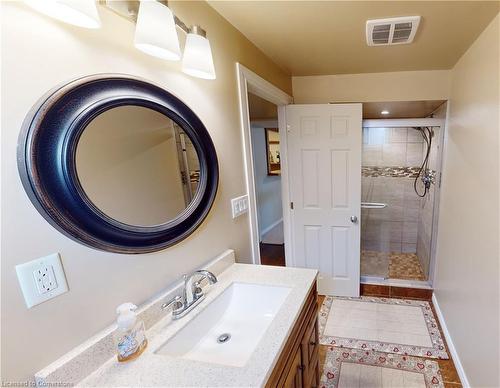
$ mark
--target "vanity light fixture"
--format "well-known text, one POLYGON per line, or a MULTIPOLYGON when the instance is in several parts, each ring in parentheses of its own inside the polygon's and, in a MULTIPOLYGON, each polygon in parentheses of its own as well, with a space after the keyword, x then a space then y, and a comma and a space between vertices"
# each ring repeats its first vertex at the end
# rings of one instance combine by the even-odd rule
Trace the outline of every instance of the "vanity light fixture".
POLYGON ((93 29, 100 28, 101 24, 95 1, 93 0, 25 0, 26 4, 39 12, 69 24, 81 27, 93 29))
POLYGON ((383 115, 388 115, 390 112, 387 110, 382 110, 380 113, 383 115))
POLYGON ((171 11, 167 6, 156 1, 141 1, 138 12, 135 33, 134 44, 136 48, 150 55, 168 60, 180 60, 181 55, 174 17, 171 11))
POLYGON ((187 74, 196 77, 206 79, 215 79, 216 77, 212 54, 209 40, 206 37, 206 32, 199 26, 195 25, 190 28, 186 38, 186 40, 182 62, 182 71, 187 74))
POLYGON ((206 36, 206 32, 198 25, 194 25, 190 28, 171 12, 167 0, 125 0, 121 1, 111 0, 24 0, 27 4, 39 12, 68 23, 87 28, 99 28, 101 24, 97 10, 96 2, 128 20, 136 23, 134 42, 135 47, 150 55, 168 60, 180 60, 181 52, 176 27, 185 32, 187 36, 182 61, 182 71, 191 76, 206 79, 215 79, 216 75, 210 43, 206 36))
POLYGON ((210 43, 206 36, 206 32, 198 24, 189 28, 185 23, 172 13, 166 0, 128 0, 117 2, 110 0, 99 0, 100 4, 110 9, 119 15, 131 21, 136 23, 136 29, 134 42, 136 47, 147 54, 169 60, 178 60, 182 57, 175 26, 187 35, 182 61, 182 71, 191 76, 206 79, 215 79, 216 75, 210 43))

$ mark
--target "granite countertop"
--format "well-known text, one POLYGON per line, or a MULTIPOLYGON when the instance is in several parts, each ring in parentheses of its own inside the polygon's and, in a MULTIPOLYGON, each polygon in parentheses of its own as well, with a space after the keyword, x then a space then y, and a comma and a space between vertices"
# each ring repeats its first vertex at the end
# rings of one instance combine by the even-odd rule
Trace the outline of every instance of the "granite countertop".
POLYGON ((140 357, 130 362, 119 363, 115 356, 79 383, 78 386, 111 387, 137 386, 146 387, 156 386, 169 387, 175 386, 232 387, 255 387, 264 385, 272 371, 280 353, 303 306, 309 291, 316 278, 317 270, 238 264, 234 264, 218 276, 218 283, 207 290, 205 300, 185 317, 175 321, 168 315, 147 331, 148 347, 140 357), (241 367, 228 366, 172 357, 155 353, 162 345, 196 316, 212 301, 234 282, 247 283, 290 287, 290 292, 245 366, 241 367))

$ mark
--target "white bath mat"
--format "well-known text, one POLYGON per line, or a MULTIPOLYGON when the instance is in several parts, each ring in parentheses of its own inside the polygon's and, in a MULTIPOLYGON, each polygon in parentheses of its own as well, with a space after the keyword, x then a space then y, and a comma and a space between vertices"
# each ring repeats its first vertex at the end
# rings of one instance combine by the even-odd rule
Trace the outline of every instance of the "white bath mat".
POLYGON ((438 388, 445 387, 437 362, 409 356, 390 354, 368 350, 353 349, 330 347, 327 352, 319 386, 327 388, 375 387, 390 388, 429 388, 433 387, 438 388))
POLYGON ((425 301, 370 297, 352 298, 330 297, 325 298, 319 314, 320 344, 325 345, 408 355, 445 359, 449 358, 435 318, 432 312, 429 302, 425 301))

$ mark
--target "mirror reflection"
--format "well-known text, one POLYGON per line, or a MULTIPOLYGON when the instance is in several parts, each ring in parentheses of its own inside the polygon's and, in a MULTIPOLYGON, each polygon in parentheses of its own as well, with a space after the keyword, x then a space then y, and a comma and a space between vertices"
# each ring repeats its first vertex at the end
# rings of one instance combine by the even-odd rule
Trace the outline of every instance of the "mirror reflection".
POLYGON ((200 172, 199 160, 195 149, 190 139, 180 126, 168 117, 158 112, 148 108, 130 105, 113 108, 99 115, 85 128, 78 143, 76 155, 76 169, 82 187, 93 204, 111 218, 126 224, 138 226, 152 226, 165 223, 174 219, 188 206, 194 197, 199 184, 200 172))

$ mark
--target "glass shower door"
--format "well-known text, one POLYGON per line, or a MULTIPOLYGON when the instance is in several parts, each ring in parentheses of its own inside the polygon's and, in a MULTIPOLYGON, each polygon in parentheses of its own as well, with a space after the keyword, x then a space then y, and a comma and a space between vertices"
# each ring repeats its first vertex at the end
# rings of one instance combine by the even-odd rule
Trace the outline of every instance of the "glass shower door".
MULTIPOLYGON (((363 135, 361 238, 361 276, 414 280, 426 280, 430 261, 433 211, 436 186, 432 183, 428 193, 422 198, 415 192, 414 183, 426 154, 427 145, 420 131, 414 128, 363 128, 363 135)), ((436 172, 439 142, 432 143, 429 167, 429 172, 433 177, 436 172)), ((421 191, 423 183, 419 177, 417 181, 417 190, 421 191)), ((435 135, 439 128, 434 130, 434 138, 440 138, 435 135)))

